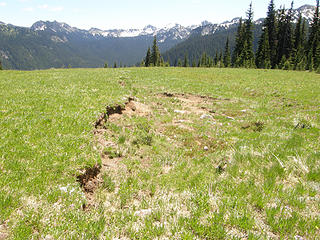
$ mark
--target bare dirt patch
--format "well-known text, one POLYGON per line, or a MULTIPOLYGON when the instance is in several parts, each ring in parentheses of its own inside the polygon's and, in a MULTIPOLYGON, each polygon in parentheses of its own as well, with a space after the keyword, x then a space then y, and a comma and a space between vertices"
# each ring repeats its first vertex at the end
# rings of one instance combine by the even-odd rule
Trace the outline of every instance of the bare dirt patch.
POLYGON ((219 101, 230 101, 230 99, 226 98, 225 99, 219 98, 215 98, 207 96, 188 94, 172 93, 168 93, 166 92, 158 95, 161 97, 170 98, 172 98, 176 100, 181 104, 182 110, 177 108, 174 112, 182 114, 187 114, 202 115, 201 119, 208 118, 212 118, 212 115, 217 113, 211 108, 213 106, 212 105, 219 101))
POLYGON ((87 199, 87 204, 84 204, 83 207, 84 211, 90 207, 95 205, 93 195, 95 191, 99 186, 100 181, 98 177, 99 174, 101 169, 101 166, 100 166, 96 164, 96 165, 90 168, 86 168, 83 172, 83 173, 77 176, 77 180, 82 188, 84 192, 87 199))
POLYGON ((9 236, 8 229, 6 224, 0 224, 0 240, 4 240, 9 238, 9 236))
POLYGON ((96 122, 95 127, 98 128, 104 125, 107 121, 114 122, 118 120, 124 115, 133 116, 131 115, 141 116, 145 116, 151 113, 152 112, 149 106, 146 105, 137 101, 135 101, 135 99, 131 97, 129 97, 127 102, 123 105, 109 106, 106 107, 106 112, 102 114, 98 120, 96 122))
POLYGON ((122 171, 126 171, 126 168, 122 161, 123 156, 114 149, 118 149, 118 145, 112 141, 112 132, 107 127, 106 123, 109 122, 116 123, 125 117, 138 116, 146 116, 152 114, 151 108, 145 104, 141 103, 130 97, 123 105, 119 105, 107 106, 105 112, 100 115, 100 116, 94 124, 94 133, 96 144, 96 149, 100 152, 102 161, 102 166, 98 165, 83 170, 81 174, 77 176, 77 180, 82 188, 87 200, 87 204, 83 205, 83 210, 88 210, 92 207, 96 206, 95 192, 100 186, 103 181, 103 175, 112 172, 116 174, 122 171))

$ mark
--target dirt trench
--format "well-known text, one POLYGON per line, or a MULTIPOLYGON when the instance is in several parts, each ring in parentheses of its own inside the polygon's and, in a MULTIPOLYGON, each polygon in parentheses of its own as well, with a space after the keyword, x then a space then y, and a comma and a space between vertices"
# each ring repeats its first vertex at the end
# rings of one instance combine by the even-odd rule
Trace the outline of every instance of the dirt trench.
POLYGON ((115 122, 119 121, 122 117, 129 117, 134 115, 139 116, 145 116, 151 114, 151 110, 150 107, 144 104, 137 101, 133 98, 129 97, 127 101, 122 105, 117 105, 107 106, 105 112, 101 114, 94 124, 94 131, 95 141, 97 146, 97 150, 101 153, 102 165, 97 164, 92 167, 87 168, 83 170, 81 174, 77 176, 77 181, 82 189, 87 199, 87 203, 83 205, 83 210, 90 210, 90 208, 96 206, 95 192, 100 186, 103 182, 102 174, 103 174, 125 168, 124 164, 121 163, 122 158, 123 157, 119 154, 114 155, 104 149, 111 148, 116 148, 117 144, 111 141, 108 135, 111 135, 111 131, 106 127, 106 122, 115 122))
MULTIPOLYGON (((103 182, 103 175, 111 173, 116 176, 121 172, 127 172, 126 166, 122 162, 124 156, 119 153, 112 153, 105 149, 117 149, 119 145, 111 140, 112 132, 107 126, 107 122, 118 124, 124 118, 135 116, 146 117, 153 117, 153 107, 158 105, 158 108, 162 108, 160 98, 173 98, 179 102, 178 106, 184 110, 174 110, 182 118, 190 118, 187 114, 192 114, 197 116, 200 118, 208 118, 213 119, 214 112, 207 107, 215 101, 219 101, 220 99, 198 95, 174 93, 163 93, 156 96, 160 100, 156 102, 151 102, 147 105, 138 101, 138 100, 130 96, 124 104, 112 105, 108 105, 105 110, 95 122, 93 131, 96 144, 96 149, 100 152, 102 164, 93 166, 93 167, 84 169, 81 174, 77 176, 77 180, 86 196, 87 202, 83 207, 84 210, 88 210, 97 205, 95 194, 96 190, 100 187, 103 182)), ((193 121, 181 119, 174 119, 171 125, 175 127, 183 128, 189 131, 193 131, 192 127, 189 126, 193 121)), ((155 130, 162 134, 161 128, 167 127, 160 124, 155 130)), ((169 114, 165 110, 163 114, 169 114)), ((221 99, 225 101, 230 99, 221 99)), ((171 106, 174 108, 177 106, 171 106)))

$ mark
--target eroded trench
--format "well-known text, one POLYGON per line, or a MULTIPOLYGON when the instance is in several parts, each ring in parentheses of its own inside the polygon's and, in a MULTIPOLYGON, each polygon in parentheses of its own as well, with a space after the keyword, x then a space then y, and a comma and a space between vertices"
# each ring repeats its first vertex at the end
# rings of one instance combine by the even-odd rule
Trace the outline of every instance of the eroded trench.
MULTIPOLYGON (((100 152, 102 160, 102 165, 97 164, 93 166, 82 170, 80 175, 77 176, 77 180, 81 187, 87 199, 87 203, 83 205, 83 210, 88 210, 92 207, 96 206, 95 192, 103 182, 102 176, 105 172, 120 169, 126 167, 121 163, 122 157, 121 155, 111 156, 103 150, 109 147, 117 148, 117 144, 111 141, 108 137, 111 133, 106 124, 107 122, 118 123, 123 117, 140 116, 152 116, 153 114, 152 108, 159 105, 159 103, 151 103, 147 105, 137 101, 134 97, 129 97, 125 103, 121 105, 117 105, 107 106, 105 110, 95 122, 93 131, 97 147, 100 152)), ((231 99, 219 99, 198 95, 174 93, 169 93, 165 92, 165 93, 158 94, 157 98, 174 98, 179 101, 180 105, 179 106, 187 110, 174 110, 178 113, 182 113, 182 115, 195 114, 199 116, 211 117, 216 113, 203 105, 205 104, 209 104, 215 101, 228 101, 231 99)), ((174 121, 172 125, 180 128, 183 124, 183 121, 177 125, 174 121)))
POLYGON ((77 176, 77 181, 80 185, 87 199, 87 203, 82 206, 84 210, 88 210, 96 205, 94 195, 95 192, 103 182, 103 180, 101 176, 107 169, 120 167, 118 165, 122 157, 119 155, 115 157, 108 154, 102 150, 108 147, 113 147, 117 145, 105 137, 109 133, 106 124, 107 121, 114 122, 120 120, 124 115, 129 116, 135 115, 142 116, 152 113, 150 109, 147 105, 137 102, 133 97, 129 97, 127 101, 122 105, 107 106, 106 111, 101 114, 94 124, 94 131, 93 131, 102 159, 102 165, 98 164, 95 165, 82 170, 80 175, 77 176))

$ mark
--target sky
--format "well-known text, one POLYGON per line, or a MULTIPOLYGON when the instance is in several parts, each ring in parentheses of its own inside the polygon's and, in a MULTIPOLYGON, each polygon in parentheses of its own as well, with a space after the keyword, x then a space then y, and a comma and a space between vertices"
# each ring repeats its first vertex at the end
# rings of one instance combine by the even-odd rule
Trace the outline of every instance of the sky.
MULTIPOLYGON (((51 0, 0 0, 0 21, 19 26, 29 27, 35 22, 40 20, 64 22, 74 27, 85 29, 89 29, 93 27, 99 28, 105 30, 119 28, 125 29, 136 28, 142 28, 149 24, 159 27, 163 27, 169 24, 178 23, 184 26, 188 26, 198 24, 205 20, 214 23, 218 23, 238 17, 244 16, 251 0, 159 0, 157 1, 143 0, 51 0)), ((253 4, 255 19, 265 17, 270 0, 252 0, 253 4)), ((305 4, 315 5, 316 0, 295 0, 295 9, 305 4)), ((290 6, 292 0, 275 0, 276 7, 280 7, 280 5, 290 6)))

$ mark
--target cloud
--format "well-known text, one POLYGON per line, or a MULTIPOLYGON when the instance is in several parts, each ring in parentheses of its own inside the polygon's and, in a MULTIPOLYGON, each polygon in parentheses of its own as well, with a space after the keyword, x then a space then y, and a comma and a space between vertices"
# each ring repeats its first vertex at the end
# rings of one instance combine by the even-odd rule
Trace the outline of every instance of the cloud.
POLYGON ((46 4, 42 4, 44 5, 39 5, 38 8, 41 9, 48 9, 49 6, 46 4))
POLYGON ((48 9, 50 10, 48 11, 54 12, 58 12, 63 10, 63 7, 53 7, 48 9))
POLYGON ((63 7, 60 6, 52 7, 46 4, 42 4, 44 5, 40 5, 36 8, 43 10, 46 10, 52 12, 58 12, 63 10, 63 7))
POLYGON ((0 2, 0 7, 4 7, 8 4, 6 2, 0 2))
POLYGON ((35 9, 31 7, 28 7, 21 9, 25 12, 33 12, 34 10, 35 9))

